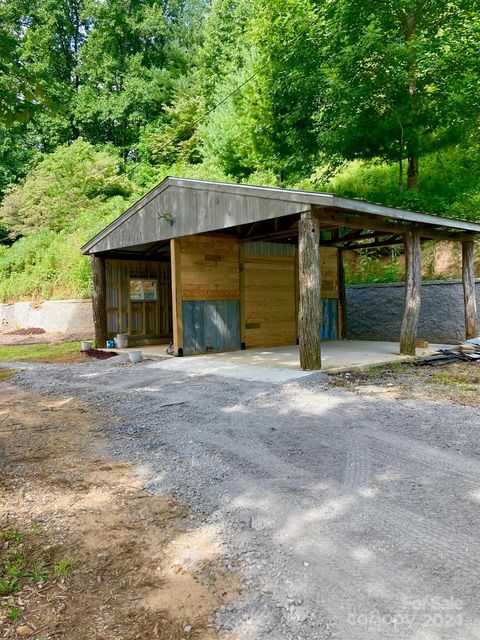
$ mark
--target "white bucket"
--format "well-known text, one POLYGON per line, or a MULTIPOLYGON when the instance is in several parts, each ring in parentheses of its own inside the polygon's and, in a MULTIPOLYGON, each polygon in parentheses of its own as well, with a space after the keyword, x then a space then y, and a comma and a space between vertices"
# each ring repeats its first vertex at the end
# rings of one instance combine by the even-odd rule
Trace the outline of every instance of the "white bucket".
POLYGON ((129 356, 130 362, 134 363, 138 363, 142 361, 143 360, 142 351, 138 350, 140 351, 131 351, 129 352, 129 356))
POLYGON ((128 346, 128 335, 126 334, 119 334, 116 336, 115 343, 117 348, 127 348, 128 346))
POLYGON ((93 341, 84 340, 82 341, 81 342, 81 350, 82 352, 91 350, 93 345, 93 341))

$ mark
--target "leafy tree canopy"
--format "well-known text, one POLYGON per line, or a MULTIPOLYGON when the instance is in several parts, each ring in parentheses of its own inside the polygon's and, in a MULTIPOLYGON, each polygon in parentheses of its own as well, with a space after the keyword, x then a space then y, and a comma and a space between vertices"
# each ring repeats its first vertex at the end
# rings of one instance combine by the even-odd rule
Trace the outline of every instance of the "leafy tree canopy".
POLYGON ((79 139, 70 145, 61 146, 53 153, 46 156, 27 177, 24 181, 11 187, 6 193, 0 211, 0 220, 13 237, 35 233, 42 228, 56 231, 77 228, 83 215, 88 212, 97 215, 115 207, 117 210, 126 204, 126 200, 132 193, 134 189, 127 177, 121 173, 121 163, 116 155, 105 151, 97 151, 88 143, 79 139))

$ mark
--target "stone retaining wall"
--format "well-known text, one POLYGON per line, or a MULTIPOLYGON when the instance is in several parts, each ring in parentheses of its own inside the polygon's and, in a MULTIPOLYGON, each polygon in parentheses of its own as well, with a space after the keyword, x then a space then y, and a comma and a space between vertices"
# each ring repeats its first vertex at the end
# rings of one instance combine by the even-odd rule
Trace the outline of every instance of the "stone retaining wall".
MULTIPOLYGON (((390 284, 356 285, 347 286, 348 338, 353 339, 399 341, 404 303, 404 283, 390 284)), ((417 338, 439 343, 460 341, 465 339, 463 288, 460 280, 426 282, 422 283, 422 300, 417 338)), ((478 310, 480 311, 480 280, 476 284, 478 310)))
MULTIPOLYGON (((389 284, 357 285, 347 286, 348 338, 353 339, 399 341, 404 301, 404 287, 402 283, 389 284)), ((34 327, 41 328, 48 332, 83 334, 94 334, 91 300, 49 300, 41 302, 20 302, 9 304, 0 304, 0 330, 4 331, 34 327)), ((465 339, 463 293, 461 281, 457 280, 444 281, 426 282, 422 284, 422 303, 419 322, 418 338, 434 342, 453 342, 465 339)), ((480 312, 480 280, 476 282, 477 294, 477 303, 480 312)))
POLYGON ((93 334, 93 324, 92 305, 90 300, 48 300, 41 302, 18 302, 10 304, 0 304, 0 322, 1 332, 23 328, 40 328, 50 333, 56 333, 93 334))

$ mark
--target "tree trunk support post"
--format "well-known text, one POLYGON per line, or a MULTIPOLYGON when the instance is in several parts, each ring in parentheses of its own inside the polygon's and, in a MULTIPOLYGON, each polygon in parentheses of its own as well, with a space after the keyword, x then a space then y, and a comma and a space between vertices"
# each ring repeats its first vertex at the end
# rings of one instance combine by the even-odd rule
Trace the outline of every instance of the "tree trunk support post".
POLYGON ((105 348, 107 339, 107 322, 106 299, 106 282, 105 259, 94 254, 91 254, 91 266, 93 285, 92 298, 93 316, 95 331, 95 340, 96 348, 105 348))
POLYGON ((309 210, 300 214, 298 242, 299 297, 299 315, 298 320, 300 365, 303 370, 321 370, 321 299, 320 266, 320 250, 319 245, 320 239, 319 218, 313 211, 309 210))
POLYGON ((466 339, 474 338, 478 336, 477 329, 477 309, 474 264, 474 244, 473 240, 469 240, 462 242, 462 277, 464 296, 465 322, 465 327, 466 339))
POLYGON ((408 231, 405 235, 405 258, 406 266, 405 289, 405 303, 403 320, 401 329, 400 346, 400 354, 415 356, 416 350, 417 328, 421 302, 421 252, 420 237, 417 231, 408 231))

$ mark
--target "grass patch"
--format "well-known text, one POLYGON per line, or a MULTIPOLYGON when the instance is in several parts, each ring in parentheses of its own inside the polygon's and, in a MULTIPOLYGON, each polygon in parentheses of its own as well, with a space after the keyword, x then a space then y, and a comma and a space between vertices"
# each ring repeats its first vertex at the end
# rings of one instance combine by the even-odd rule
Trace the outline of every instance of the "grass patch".
POLYGON ((0 369, 0 381, 7 381, 14 377, 15 376, 17 372, 15 369, 10 369, 6 368, 4 369, 0 369))
POLYGON ((69 556, 63 556, 55 565, 54 560, 55 551, 53 546, 49 544, 44 532, 37 524, 25 532, 14 529, 0 530, 0 621, 8 619, 12 622, 17 621, 22 615, 25 604, 23 594, 26 586, 30 594, 48 583, 52 585, 55 578, 63 581, 69 577, 73 569, 73 559, 69 556))
POLYGON ((54 567, 54 574, 58 577, 63 578, 67 578, 73 570, 74 563, 73 559, 69 556, 64 556, 54 567))
POLYGON ((347 390, 356 391, 367 385, 372 385, 381 387, 398 398, 412 398, 423 399, 474 406, 480 406, 480 397, 478 393, 480 382, 480 365, 476 363, 457 362, 438 367, 420 366, 410 363, 394 363, 387 365, 377 366, 362 370, 353 370, 330 376, 330 384, 347 390))
POLYGON ((43 558, 36 557, 25 542, 23 535, 17 531, 5 530, 0 533, 0 539, 4 548, 0 562, 0 597, 10 596, 17 592, 28 582, 43 582, 48 576, 48 572, 43 558))
POLYGON ((6 346, 0 346, 0 361, 5 362, 25 361, 36 362, 55 363, 84 362, 88 358, 81 351, 80 342, 76 342, 37 344, 6 346))

